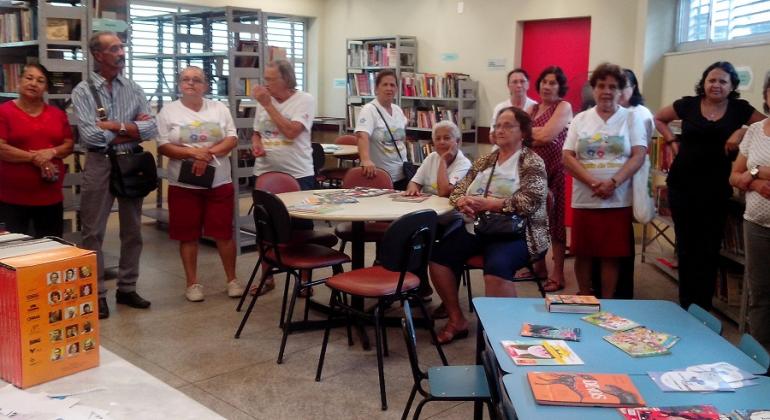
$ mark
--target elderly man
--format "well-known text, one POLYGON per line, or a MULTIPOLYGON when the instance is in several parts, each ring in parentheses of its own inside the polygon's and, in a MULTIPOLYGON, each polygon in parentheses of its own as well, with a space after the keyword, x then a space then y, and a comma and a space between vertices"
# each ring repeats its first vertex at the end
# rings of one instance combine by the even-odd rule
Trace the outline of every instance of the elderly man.
MULTIPOLYGON (((107 153, 109 149, 130 153, 136 149, 140 142, 154 138, 157 133, 156 121, 150 115, 150 107, 140 86, 121 75, 125 62, 124 44, 116 34, 111 32, 97 32, 92 35, 89 42, 89 48, 96 64, 97 72, 90 74, 90 81, 81 81, 73 91, 72 98, 78 120, 78 129, 87 152, 82 187, 81 208, 83 247, 97 251, 98 265, 99 319, 109 317, 104 280, 104 260, 102 248, 107 222, 115 197, 110 193, 109 184, 111 164, 107 153), (99 106, 94 94, 98 95, 107 117, 100 119, 99 106)), ((139 273, 139 262, 142 248, 141 225, 141 208, 143 199, 118 197, 121 244, 116 302, 136 308, 148 308, 151 304, 136 293, 136 283, 139 273)))

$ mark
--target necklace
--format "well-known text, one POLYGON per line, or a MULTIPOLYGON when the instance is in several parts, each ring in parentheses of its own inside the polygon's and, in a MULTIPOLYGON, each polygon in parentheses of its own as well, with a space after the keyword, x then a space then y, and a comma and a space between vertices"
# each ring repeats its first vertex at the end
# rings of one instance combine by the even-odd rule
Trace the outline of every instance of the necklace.
POLYGON ((723 116, 727 106, 727 102, 721 102, 716 104, 710 103, 707 101, 702 101, 701 106, 701 110, 705 118, 710 121, 715 121, 723 116))

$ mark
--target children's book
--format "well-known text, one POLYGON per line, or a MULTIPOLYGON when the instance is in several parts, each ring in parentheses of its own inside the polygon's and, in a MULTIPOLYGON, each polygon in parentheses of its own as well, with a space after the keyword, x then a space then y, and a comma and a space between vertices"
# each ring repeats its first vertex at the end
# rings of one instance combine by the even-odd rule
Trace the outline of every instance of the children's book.
POLYGON ((551 339, 573 341, 580 341, 581 332, 580 328, 563 327, 559 327, 526 323, 523 323, 520 333, 521 336, 530 337, 551 339))
POLYGON ((594 313, 600 311, 600 302, 595 296, 561 295, 552 295, 548 294, 545 299, 546 303, 546 307, 549 312, 562 313, 594 313))
POLYGON ((633 357, 641 357, 662 355, 670 353, 670 349, 679 339, 679 337, 660 332, 653 331, 643 327, 638 327, 625 331, 618 332, 603 338, 633 357))
POLYGON ((567 372, 528 372, 527 377, 535 399, 538 404, 551 405, 620 407, 640 407, 645 405, 644 400, 627 374, 610 374, 567 372))
POLYGON ((650 377, 663 392, 711 392, 715 391, 722 392, 734 392, 734 389, 717 374, 713 372, 695 372, 685 371, 651 372, 647 372, 650 377))
POLYGON ((618 411, 623 415, 625 420, 657 420, 677 418, 681 418, 695 420, 720 420, 720 414, 716 408, 710 405, 698 405, 695 406, 650 407, 632 408, 619 408, 618 411))
POLYGON ((640 326, 639 324, 633 321, 605 311, 601 311, 584 317, 582 319, 590 323, 612 331, 623 331, 640 326))
POLYGON ((716 362, 718 363, 696 365, 688 367, 684 370, 696 372, 713 372, 717 374, 734 389, 757 384, 756 376, 729 363, 725 362, 716 362))
POLYGON ((503 347, 516 365, 578 365, 584 363, 563 340, 522 340, 512 341, 502 340, 503 347))

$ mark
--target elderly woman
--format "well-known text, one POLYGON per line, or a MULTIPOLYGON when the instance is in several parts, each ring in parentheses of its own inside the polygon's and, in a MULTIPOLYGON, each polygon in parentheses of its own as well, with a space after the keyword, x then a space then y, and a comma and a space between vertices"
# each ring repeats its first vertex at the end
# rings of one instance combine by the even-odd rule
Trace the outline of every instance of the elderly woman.
MULTIPOLYGON (((567 92, 567 77, 559 66, 550 66, 543 70, 539 76, 536 84, 542 103, 534 105, 530 113, 532 117, 532 148, 545 162, 548 179, 548 187, 554 201, 548 210, 554 268, 543 289, 548 292, 555 292, 565 288, 564 265, 566 245, 565 210, 565 184, 562 151, 568 127, 573 115, 570 103, 562 99, 567 92)), ((544 259, 536 263, 534 268, 539 273, 548 273, 544 259)))
POLYGON ((355 133, 358 140, 358 148, 364 175, 369 177, 374 176, 375 168, 380 168, 389 173, 396 189, 405 190, 409 181, 405 176, 403 170, 403 163, 407 158, 405 142, 407 120, 401 108, 393 102, 398 90, 398 84, 396 73, 392 70, 382 70, 377 75, 375 82, 375 92, 376 98, 363 106, 359 113, 355 129, 355 133))
POLYGON ((406 194, 414 196, 422 194, 431 194, 443 197, 448 197, 457 182, 464 178, 471 165, 470 160, 466 158, 460 149, 461 135, 459 128, 452 121, 441 121, 432 128, 432 140, 435 150, 426 157, 407 187, 406 194))
POLYGON ((73 137, 67 116, 62 110, 44 103, 44 95, 49 85, 48 71, 40 64, 26 64, 20 75, 18 98, 0 105, 0 176, 4 181, 0 183, 0 220, 8 231, 33 234, 28 230, 31 222, 35 237, 52 236, 63 236, 63 204, 62 185, 64 170, 62 159, 71 154, 73 149, 73 137))
POLYGON ((462 181, 454 188, 449 200, 464 216, 469 223, 446 234, 434 250, 430 267, 431 279, 445 306, 449 319, 438 335, 439 342, 443 344, 468 336, 468 324, 458 303, 457 279, 465 261, 470 257, 480 252, 484 254, 484 273, 486 296, 516 296, 515 285, 511 282, 517 270, 525 266, 529 260, 540 258, 548 249, 548 227, 546 210, 547 184, 545 166, 541 158, 522 144, 531 136, 531 121, 529 115, 519 108, 504 108, 497 117, 494 135, 498 149, 491 153, 478 159, 462 181), (476 219, 485 213, 503 215, 510 217, 517 216, 525 220, 524 233, 491 236, 476 233, 476 219))
MULTIPOLYGON (((770 185, 770 118, 750 125, 739 148, 739 154, 734 163, 730 179, 731 184, 746 192, 746 209, 744 215, 744 235, 746 255, 746 264, 745 269, 750 299, 748 313, 751 333, 765 348, 770 348, 770 257, 770 185)), ((770 113, 770 75, 765 80, 763 91, 764 102, 763 107, 765 113, 770 113)))
POLYGON ((523 68, 515 68, 508 73, 506 78, 509 94, 509 98, 497 104, 493 110, 490 126, 490 136, 494 129, 497 115, 505 108, 514 107, 518 108, 530 113, 537 102, 526 95, 529 88, 529 75, 523 68))
POLYGON ((661 109, 655 114, 655 125, 667 143, 672 143, 677 154, 671 166, 667 180, 670 204, 677 242, 680 305, 685 309, 693 302, 706 309, 711 308, 718 268, 719 254, 727 212, 728 199, 733 193, 728 181, 731 163, 730 153, 736 151, 746 130, 743 126, 762 120, 764 116, 758 112, 746 101, 738 99, 739 78, 733 66, 728 62, 716 62, 705 69, 696 87, 696 96, 684 97, 661 109), (672 120, 681 120, 682 130, 678 140, 667 125, 672 120))
POLYGON ((202 69, 195 67, 188 67, 179 74, 180 99, 164 106, 157 117, 159 153, 169 158, 168 175, 169 237, 180 242, 180 253, 187 281, 186 298, 193 303, 204 300, 203 286, 198 282, 197 269, 198 242, 202 234, 214 239, 225 271, 228 297, 240 297, 244 288, 235 278, 236 246, 232 236, 232 229, 234 205, 234 189, 231 177, 230 152, 237 144, 237 133, 231 114, 223 103, 203 98, 208 89, 208 81, 202 69))
POLYGON ((607 63, 598 66, 591 75, 590 82, 596 106, 578 114, 570 125, 563 151, 564 165, 573 177, 572 206, 574 210, 571 251, 575 256, 575 272, 579 288, 578 294, 593 294, 591 282, 592 261, 595 257, 600 260, 601 272, 601 297, 612 298, 616 289, 621 258, 632 255, 632 217, 630 180, 643 163, 647 145, 643 124, 629 111, 619 105, 620 94, 626 85, 626 79, 620 67, 607 63))

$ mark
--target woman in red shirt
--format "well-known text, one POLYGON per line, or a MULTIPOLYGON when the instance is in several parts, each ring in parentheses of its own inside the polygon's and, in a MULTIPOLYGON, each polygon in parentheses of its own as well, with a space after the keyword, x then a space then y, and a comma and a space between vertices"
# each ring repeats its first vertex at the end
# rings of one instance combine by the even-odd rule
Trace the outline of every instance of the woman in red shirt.
POLYGON ((63 207, 62 182, 64 174, 63 158, 71 154, 74 142, 67 116, 63 111, 44 102, 43 98, 49 84, 48 71, 40 64, 26 64, 22 70, 19 86, 19 98, 0 105, 0 220, 9 232, 34 233, 35 237, 50 236, 61 236, 63 232, 63 207))

